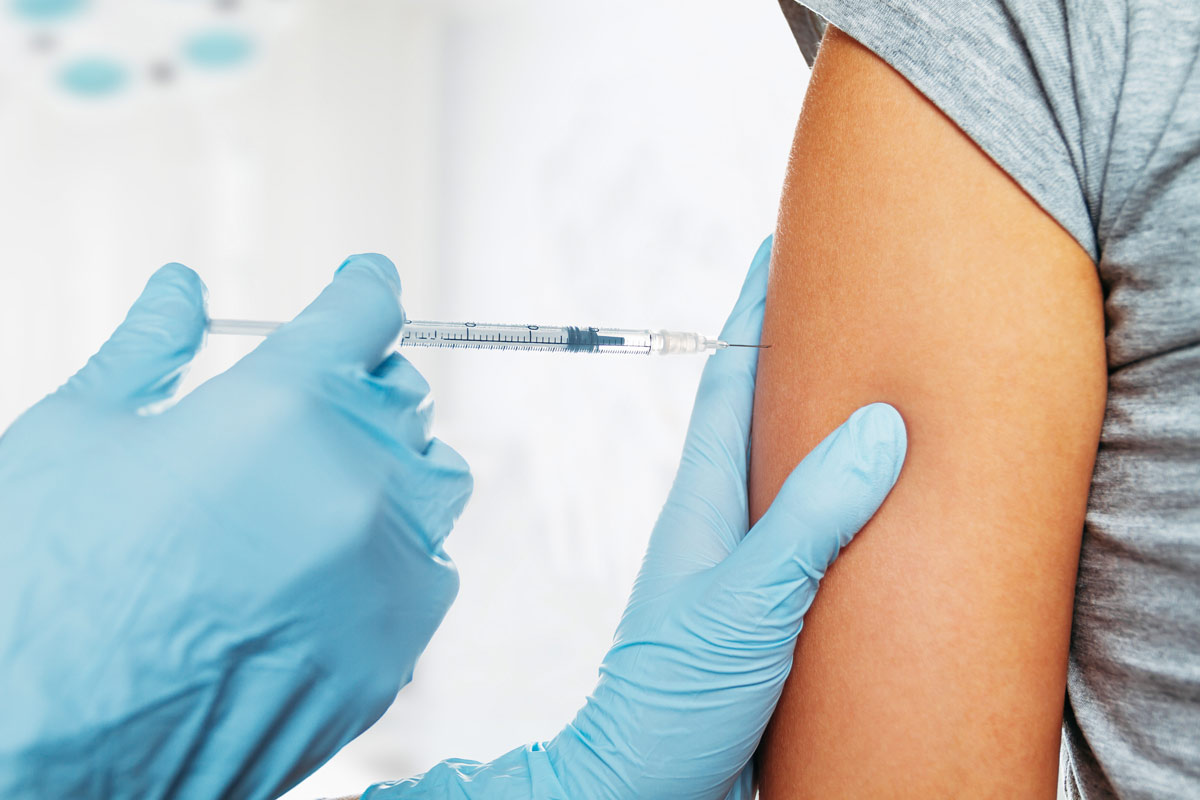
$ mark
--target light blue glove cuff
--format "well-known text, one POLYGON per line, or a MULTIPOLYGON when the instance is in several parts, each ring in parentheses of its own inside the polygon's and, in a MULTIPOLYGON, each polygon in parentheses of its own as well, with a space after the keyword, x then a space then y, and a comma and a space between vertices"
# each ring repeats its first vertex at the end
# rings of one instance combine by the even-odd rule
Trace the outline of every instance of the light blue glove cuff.
POLYGON ((546 751, 540 742, 513 750, 488 764, 454 759, 442 762, 423 775, 402 781, 376 784, 363 793, 362 800, 408 800, 412 798, 434 798, 452 800, 570 800, 548 760, 546 751))

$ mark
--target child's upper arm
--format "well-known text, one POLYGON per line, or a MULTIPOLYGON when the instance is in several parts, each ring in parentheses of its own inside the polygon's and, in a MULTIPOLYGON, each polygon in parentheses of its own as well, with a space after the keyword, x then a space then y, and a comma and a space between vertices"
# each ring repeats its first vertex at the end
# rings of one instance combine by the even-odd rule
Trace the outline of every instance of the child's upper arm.
POLYGON ((775 247, 756 398, 751 476, 751 513, 760 517, 799 458, 859 405, 882 400, 899 408, 909 428, 909 456, 898 485, 880 512, 833 566, 805 622, 788 684, 761 752, 763 798, 1054 796, 1075 574, 1085 506, 1104 408, 1106 377, 1101 291, 1094 266, 1085 251, 955 126, 889 66, 844 35, 832 30, 821 49, 794 146, 775 247))

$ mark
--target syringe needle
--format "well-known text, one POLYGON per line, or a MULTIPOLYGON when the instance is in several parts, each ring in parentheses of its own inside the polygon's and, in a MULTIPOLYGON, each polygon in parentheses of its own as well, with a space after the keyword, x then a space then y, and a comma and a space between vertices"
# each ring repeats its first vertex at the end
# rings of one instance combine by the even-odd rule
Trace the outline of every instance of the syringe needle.
POLYGON ((772 345, 760 345, 742 344, 728 343, 727 346, 730 347, 752 348, 759 349, 769 349, 772 345))

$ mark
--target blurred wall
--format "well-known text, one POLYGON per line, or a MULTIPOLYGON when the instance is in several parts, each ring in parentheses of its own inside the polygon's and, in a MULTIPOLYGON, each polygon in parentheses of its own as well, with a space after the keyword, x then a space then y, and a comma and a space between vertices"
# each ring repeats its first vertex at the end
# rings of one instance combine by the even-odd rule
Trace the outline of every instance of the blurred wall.
MULTIPOLYGON (((214 316, 290 317, 320 290, 345 254, 377 249, 398 261, 410 316, 719 330, 758 242, 771 231, 791 135, 808 75, 773 0, 615 0, 604 4, 535 0, 338 0, 242 0, 258 42, 252 62, 236 71, 179 73, 168 86, 142 86, 103 101, 64 98, 26 47, 39 47, 28 24, 7 20, 0 43, 0 360, 0 428, 67 377, 106 338, 155 266, 177 259, 198 269, 209 285, 214 316)), ((484 759, 559 730, 590 690, 674 469, 701 363, 433 351, 410 356, 434 383, 440 435, 467 456, 477 475, 477 495, 447 546, 463 573, 459 600, 391 713, 289 797, 346 794, 376 780, 412 774, 447 756, 484 759)), ((94 48, 116 39, 145 56, 147 39, 178 37, 174 25, 116 13, 136 0, 95 0, 94 19, 75 22, 78 39, 94 48)), ((189 386, 229 365, 249 344, 214 340, 196 365, 189 386)), ((190 24, 208 24, 211 10, 194 0, 190 24)))

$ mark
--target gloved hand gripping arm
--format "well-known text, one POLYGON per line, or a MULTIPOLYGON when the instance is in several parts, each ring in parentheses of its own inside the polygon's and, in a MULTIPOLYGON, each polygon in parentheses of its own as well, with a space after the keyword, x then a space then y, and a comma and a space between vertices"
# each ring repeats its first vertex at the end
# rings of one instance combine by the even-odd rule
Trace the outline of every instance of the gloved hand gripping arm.
MULTIPOLYGON (((419 778, 371 787, 363 800, 439 797, 487 800, 542 798, 750 798, 753 793, 749 761, 765 729, 791 667, 794 644, 821 577, 840 550, 876 511, 897 479, 907 447, 903 422, 891 406, 875 405, 861 409, 819 445, 795 469, 766 515, 748 532, 747 482, 748 450, 757 350, 738 348, 712 355, 702 378, 679 473, 652 536, 646 557, 595 689, 576 719, 551 741, 515 750, 488 765, 449 760, 419 778)), ((721 339, 756 343, 760 336, 771 240, 761 247, 721 339)))
POLYGON ((203 287, 194 272, 175 264, 159 270, 114 336, 67 385, 26 413, 0 440, 0 797, 143 798, 269 798, 292 786, 378 718, 396 695, 457 592, 457 575, 441 545, 472 489, 466 463, 430 433, 428 386, 408 361, 387 353, 404 320, 395 268, 381 256, 347 260, 320 298, 238 364, 162 413, 148 413, 172 396, 181 370, 202 345, 206 323, 203 287))

